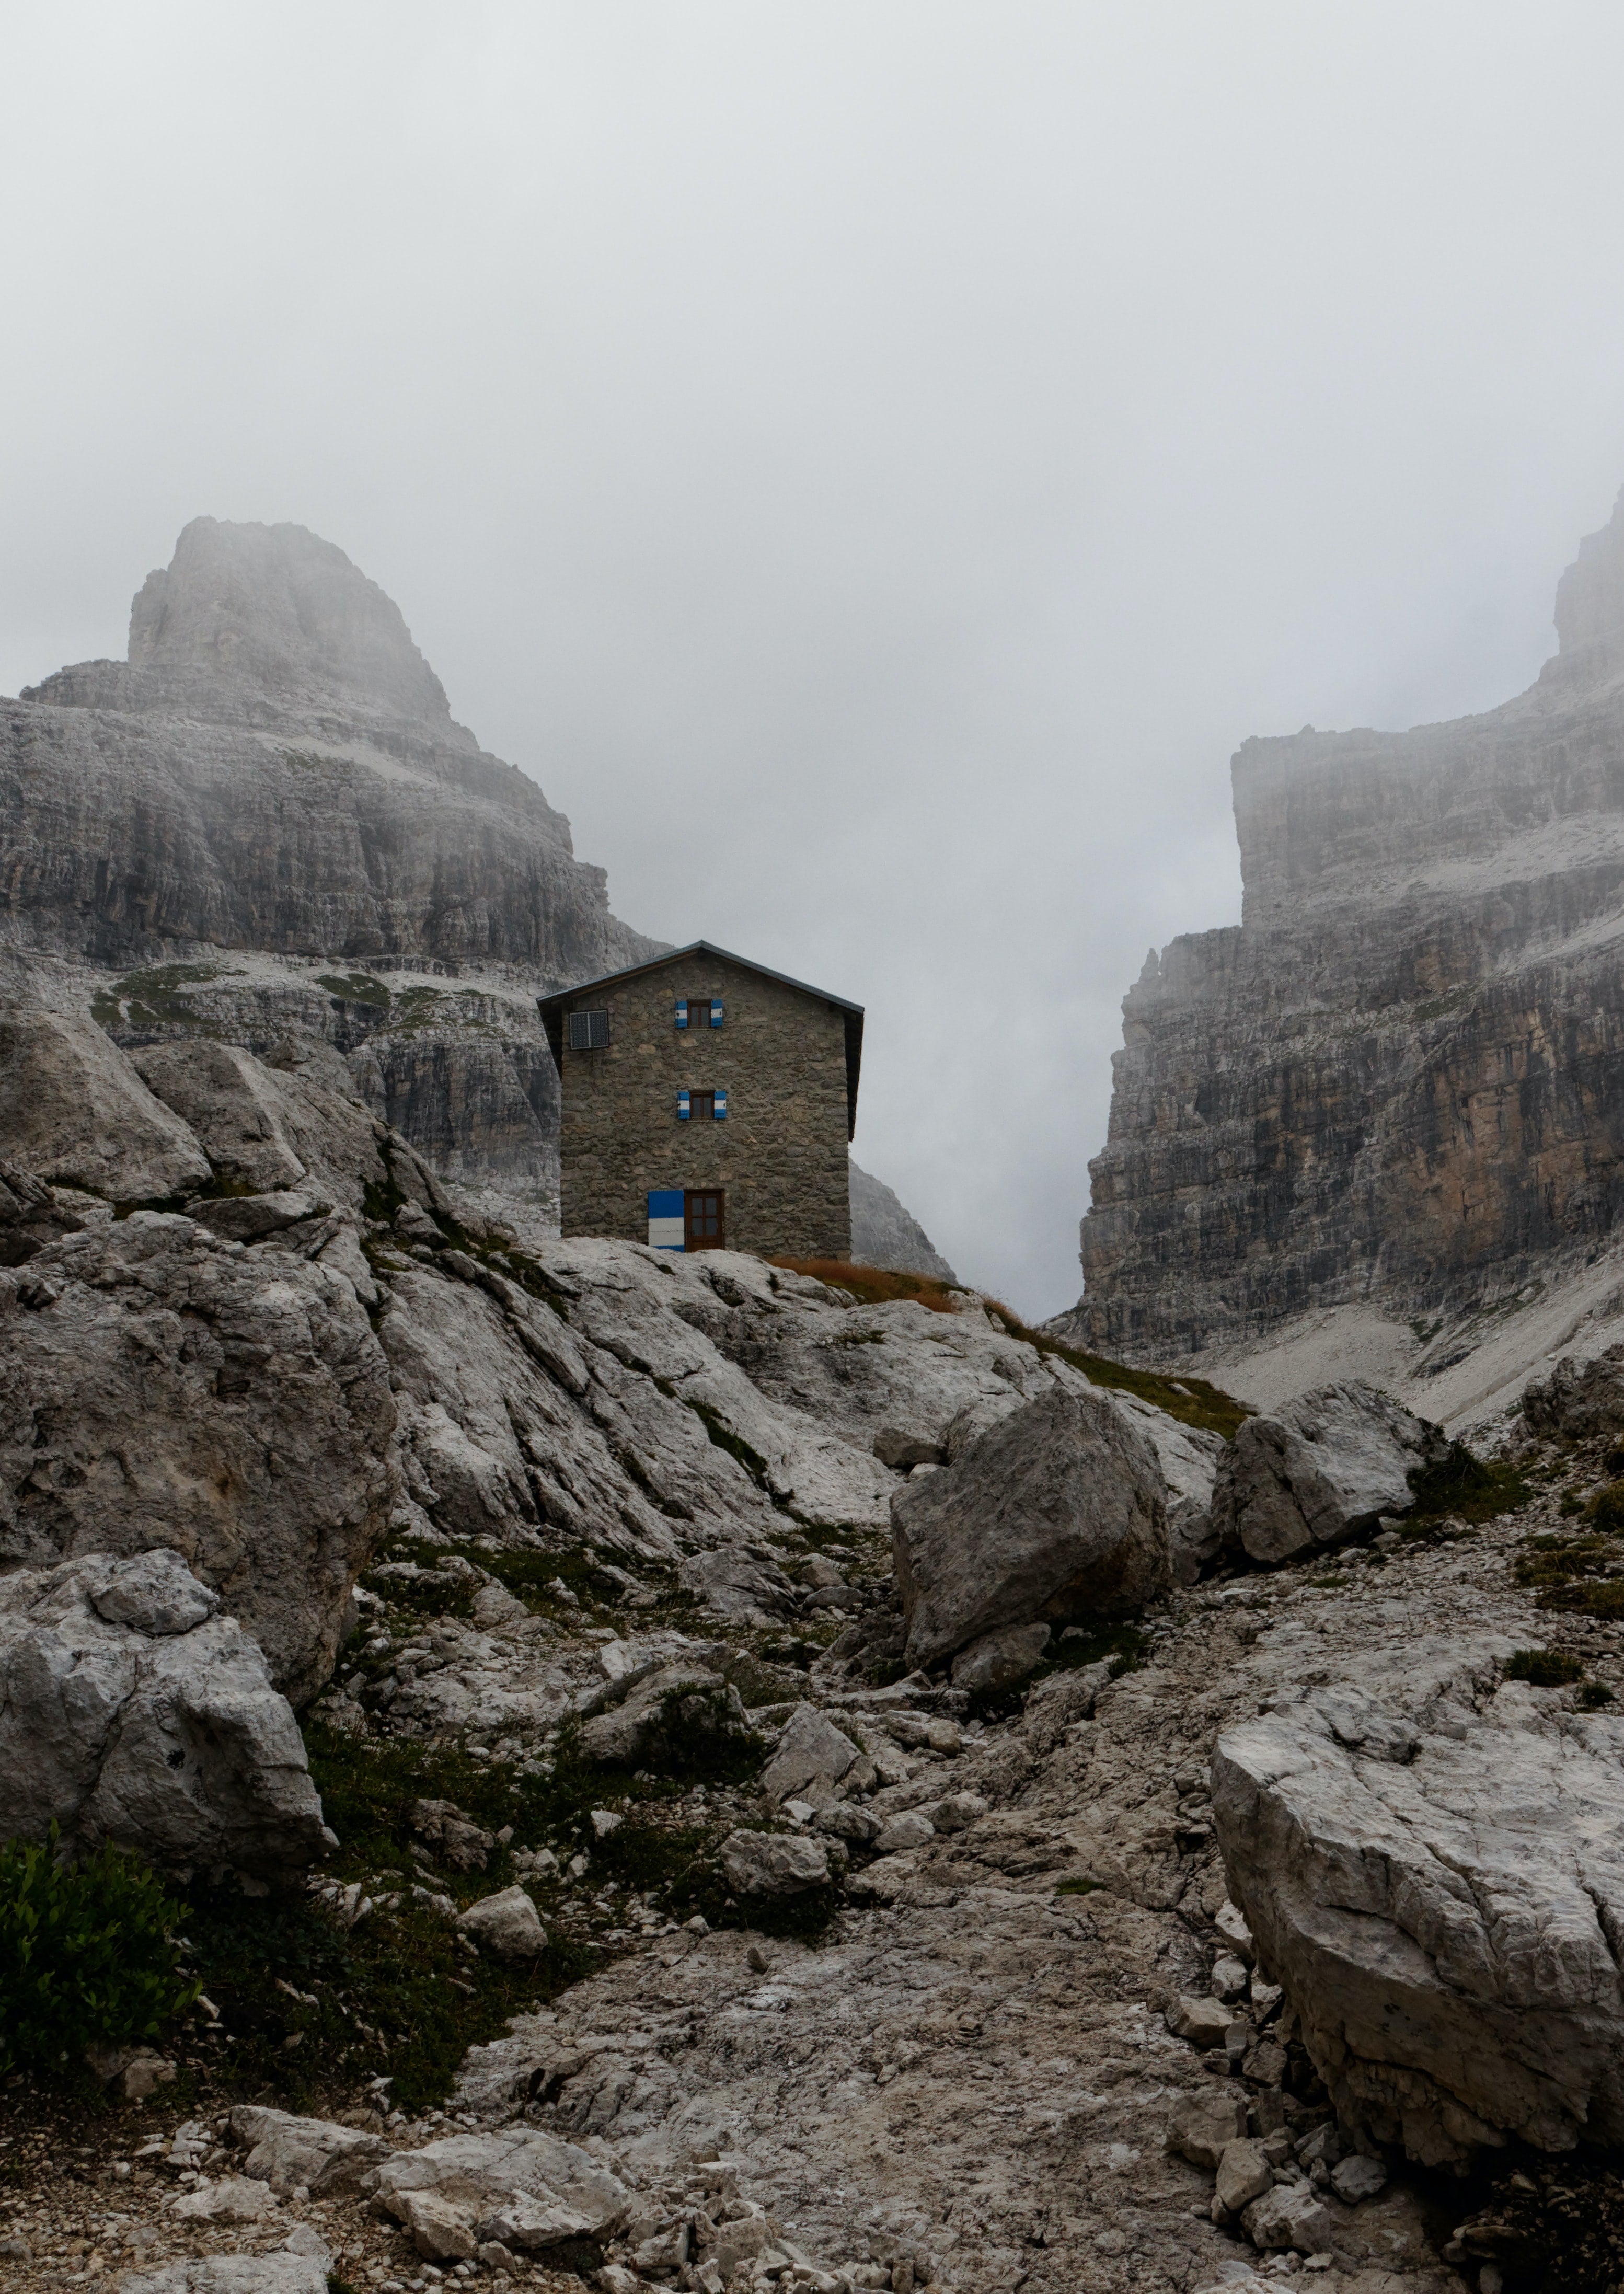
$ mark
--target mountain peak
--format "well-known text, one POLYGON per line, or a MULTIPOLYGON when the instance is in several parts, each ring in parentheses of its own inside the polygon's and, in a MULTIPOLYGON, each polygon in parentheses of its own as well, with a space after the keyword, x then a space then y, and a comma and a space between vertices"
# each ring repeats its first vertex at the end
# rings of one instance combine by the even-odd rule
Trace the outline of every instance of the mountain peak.
POLYGON ((150 574, 132 606, 128 659, 131 671, 150 673, 161 682, 245 689, 283 706, 339 704, 361 712, 447 723, 450 712, 443 688, 415 645, 398 606, 337 547, 296 524, 235 523, 199 517, 183 529, 169 566, 150 574))

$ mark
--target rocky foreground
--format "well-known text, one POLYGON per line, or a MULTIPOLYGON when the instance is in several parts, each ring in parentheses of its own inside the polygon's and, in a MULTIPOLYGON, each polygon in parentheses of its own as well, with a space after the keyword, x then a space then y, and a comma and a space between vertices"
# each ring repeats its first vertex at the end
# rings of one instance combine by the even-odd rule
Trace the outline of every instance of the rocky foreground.
MULTIPOLYGON (((1170 1590, 1118 1647, 981 1697, 917 1672, 876 1686, 874 1652, 902 1639, 881 1554, 854 1532, 840 1561, 784 1532, 755 1559, 779 1616, 750 1602, 703 1626, 639 1620, 644 1585, 535 1608, 507 1593, 477 1534, 371 1572, 364 1649, 318 1710, 353 1744, 458 1746, 519 1819, 507 1842, 453 1803, 413 1809, 413 1853, 373 1872, 313 1878, 326 1916, 362 1934, 399 1917, 405 1865, 471 1973, 535 1952, 540 1931, 592 1943, 598 1965, 469 2053, 442 2109, 388 2111, 388 2076, 351 2085, 308 2067, 305 2125, 233 2100, 230 2030, 194 2028, 181 2058, 113 2075, 147 2094, 82 2127, 40 2131, 31 2095, 5 2098, 9 2260, 20 2287, 119 2281, 134 2294, 221 2288, 423 2287, 457 2274, 564 2287, 582 2270, 614 2294, 642 2285, 1201 2290, 1305 2272, 1359 2294, 1422 2294, 1514 2274, 1554 2219, 1542 2159, 1609 2129, 1620 2014, 1611 1841, 1620 1818, 1618 1634, 1584 1596, 1624 1564, 1606 1530, 1569 1533, 1576 1496, 1603 1476, 1610 1406, 1594 1379, 1569 1379, 1526 1435, 1519 1509, 1472 1525, 1482 1500, 1222 1582, 1170 1590), (672 1883, 631 1887, 613 1844, 656 1818, 708 1832, 722 1877, 709 1922, 672 1883), (607 1755, 584 1836, 525 1834, 524 1793, 575 1727, 607 1755), (672 1685, 748 1723, 756 1747, 707 1786, 660 1738, 672 1685), (817 1595, 841 1594, 841 1631, 811 1630, 817 1595), (631 1761, 674 1769, 654 1803, 631 1761)), ((977 1310, 938 1318, 950 1361, 987 1325, 977 1310)), ((687 1271, 713 1285, 763 1280, 719 1258, 687 1271)), ((871 1354, 873 1311, 827 1309, 871 1354)))

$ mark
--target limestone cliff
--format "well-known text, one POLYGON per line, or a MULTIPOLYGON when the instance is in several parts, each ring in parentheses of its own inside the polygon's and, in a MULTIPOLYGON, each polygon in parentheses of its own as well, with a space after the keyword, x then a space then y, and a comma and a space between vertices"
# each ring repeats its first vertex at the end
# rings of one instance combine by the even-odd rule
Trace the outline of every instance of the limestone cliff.
POLYGON ((518 964, 554 983, 589 975, 654 949, 609 914, 604 873, 573 858, 568 824, 527 777, 488 753, 451 718, 444 693, 393 603, 337 549, 297 525, 232 525, 203 517, 184 528, 170 567, 150 575, 133 603, 128 663, 93 662, 65 669, 0 707, 0 918, 12 944, 124 965, 186 951, 189 943, 351 958, 518 964))
POLYGON ((1528 693, 1482 716, 1398 733, 1357 730, 1246 742, 1231 767, 1245 893, 1240 925, 1179 939, 1150 958, 1125 1000, 1107 1147, 1092 1165, 1092 1206, 1082 1225, 1085 1296, 1069 1322, 1101 1348, 1143 1357, 1257 1337, 1304 1310, 1368 1301, 1393 1317, 1434 1318, 1512 1302, 1608 1247, 1624 1201, 1624 496, 1606 530, 1586 540, 1557 590, 1559 651, 1528 693))

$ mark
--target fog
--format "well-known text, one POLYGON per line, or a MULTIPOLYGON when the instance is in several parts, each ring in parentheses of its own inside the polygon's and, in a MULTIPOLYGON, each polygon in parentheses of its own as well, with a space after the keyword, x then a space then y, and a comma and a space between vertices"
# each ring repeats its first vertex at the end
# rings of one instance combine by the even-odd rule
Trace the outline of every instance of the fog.
POLYGON ((227 8, 147 4, 0 9, 8 126, 0 149, 0 691, 125 643, 129 596, 191 517, 299 521, 338 544, 397 600, 463 722, 543 784, 629 922, 672 940, 704 936, 868 1005, 857 1157, 895 1187, 962 1273, 1036 1316, 1071 1303, 1087 1160, 1103 1141, 1121 997, 1151 945, 1238 916, 1227 759, 1249 733, 1421 721, 1491 704, 1526 684, 1549 650, 1555 580, 1624 481, 1624 150, 1616 125, 1624 18, 1603 4, 1113 4, 811 0, 227 8))

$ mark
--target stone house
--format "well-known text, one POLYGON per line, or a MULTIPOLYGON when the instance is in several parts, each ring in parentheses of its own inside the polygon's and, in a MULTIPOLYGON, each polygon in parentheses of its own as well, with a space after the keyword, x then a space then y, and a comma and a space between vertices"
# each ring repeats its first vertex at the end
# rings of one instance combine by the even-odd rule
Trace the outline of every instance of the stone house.
POLYGON ((601 1235, 678 1251, 728 1247, 764 1255, 850 1257, 849 1142, 856 1124, 864 1008, 702 941, 538 1000, 561 1086, 561 1224, 564 1236, 601 1235))

